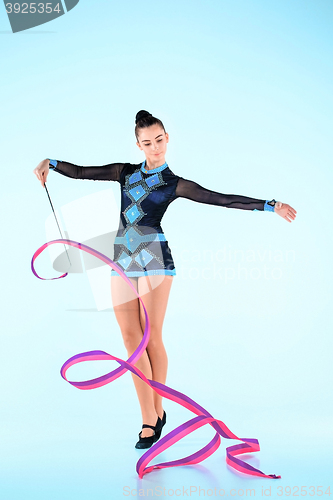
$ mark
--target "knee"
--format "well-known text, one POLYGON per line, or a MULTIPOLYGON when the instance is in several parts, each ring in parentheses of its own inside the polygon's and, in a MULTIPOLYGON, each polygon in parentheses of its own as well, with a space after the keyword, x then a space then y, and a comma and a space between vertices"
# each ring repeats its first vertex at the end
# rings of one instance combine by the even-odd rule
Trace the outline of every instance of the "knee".
POLYGON ((159 332, 151 331, 151 335, 149 341, 147 345, 147 350, 149 353, 149 350, 154 351, 156 351, 164 349, 164 346, 161 335, 161 332, 159 332))
POLYGON ((141 333, 134 330, 128 329, 129 330, 122 330, 123 343, 127 351, 132 353, 138 346, 142 339, 142 335, 141 333))

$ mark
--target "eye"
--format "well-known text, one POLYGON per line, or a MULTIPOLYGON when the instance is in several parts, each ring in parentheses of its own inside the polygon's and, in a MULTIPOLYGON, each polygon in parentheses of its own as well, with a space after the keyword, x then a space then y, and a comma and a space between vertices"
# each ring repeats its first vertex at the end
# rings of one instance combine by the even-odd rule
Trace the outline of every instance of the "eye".
MULTIPOLYGON (((144 146, 149 146, 152 144, 150 143, 144 143, 144 146)), ((163 140, 164 139, 161 139, 157 140, 157 142, 162 142, 163 140)))

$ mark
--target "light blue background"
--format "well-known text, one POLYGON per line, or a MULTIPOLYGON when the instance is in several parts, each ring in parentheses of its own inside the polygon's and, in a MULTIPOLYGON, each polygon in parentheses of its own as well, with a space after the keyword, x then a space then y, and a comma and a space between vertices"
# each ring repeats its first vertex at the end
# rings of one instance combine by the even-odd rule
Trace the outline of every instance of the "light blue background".
MULTIPOLYGON (((51 23, 13 35, 4 8, 0 9, 1 99, 2 326, 1 371, 2 388, 0 493, 4 499, 94 499, 123 498, 123 488, 183 487, 255 489, 256 496, 262 496, 262 485, 277 498, 276 487, 323 486, 324 492, 330 484, 332 433, 332 324, 330 306, 332 299, 331 245, 332 151, 332 36, 333 6, 330 0, 210 1, 81 1, 74 10, 51 23), (228 426, 237 436, 258 438, 262 451, 247 457, 247 461, 267 474, 282 474, 277 482, 236 473, 225 464, 225 447, 239 442, 223 440, 220 449, 200 465, 155 471, 139 480, 134 467, 141 453, 133 448, 141 427, 141 415, 130 373, 97 391, 78 391, 60 377, 59 368, 69 357, 83 351, 99 349, 127 358, 113 310, 98 313, 85 273, 60 280, 39 281, 30 270, 31 255, 46 241, 44 223, 51 210, 46 194, 31 171, 46 156, 83 165, 99 165, 118 161, 139 162, 144 159, 134 142, 134 117, 143 108, 162 119, 171 138, 166 159, 173 172, 213 190, 287 202, 297 210, 297 220, 290 224, 275 214, 223 209, 179 199, 170 206, 162 222, 177 268, 164 325, 164 339, 169 358, 168 385, 190 396, 228 426), (224 262, 206 261, 202 251, 207 247, 214 251, 225 249, 231 257, 224 262), (202 276, 202 266, 221 268, 222 277, 202 276), (254 260, 241 259, 252 252, 254 260), (194 247, 198 254, 184 253, 194 247), (234 277, 225 280, 225 271, 234 277)), ((51 172, 47 185, 55 207, 112 186, 119 200, 119 184, 72 180, 51 172)), ((202 447, 214 436, 209 426, 194 433, 155 459, 154 463, 182 457, 202 447)), ((74 367, 67 375, 73 380, 92 378, 119 365, 103 362, 74 367)), ((168 418, 165 433, 191 418, 193 414, 165 400, 168 418)), ((55 276, 46 257, 41 256, 36 269, 45 277, 55 276)))

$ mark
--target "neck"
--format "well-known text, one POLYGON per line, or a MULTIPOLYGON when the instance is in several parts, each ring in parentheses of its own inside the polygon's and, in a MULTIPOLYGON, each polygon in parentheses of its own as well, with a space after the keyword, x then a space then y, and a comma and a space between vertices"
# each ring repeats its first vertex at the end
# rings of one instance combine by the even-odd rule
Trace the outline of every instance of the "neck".
POLYGON ((165 162, 165 157, 164 157, 155 161, 149 160, 146 159, 145 166, 146 169, 149 170, 162 166, 166 161, 165 162))

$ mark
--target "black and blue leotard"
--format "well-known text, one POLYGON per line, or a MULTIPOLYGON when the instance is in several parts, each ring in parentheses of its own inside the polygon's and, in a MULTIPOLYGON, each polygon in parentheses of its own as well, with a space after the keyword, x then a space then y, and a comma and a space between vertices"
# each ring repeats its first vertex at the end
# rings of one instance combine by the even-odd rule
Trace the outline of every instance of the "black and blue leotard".
MULTIPOLYGON (((114 260, 122 269, 128 277, 135 277, 160 274, 167 275, 175 275, 176 271, 170 248, 161 226, 161 220, 170 203, 181 197, 202 203, 245 210, 274 211, 273 201, 257 199, 244 196, 229 194, 224 194, 209 190, 192 181, 176 175, 171 171, 167 163, 153 169, 146 170, 146 160, 139 164, 117 163, 92 167, 75 165, 66 161, 50 160, 50 168, 68 177, 80 179, 119 181, 121 189, 121 207, 119 228, 114 243, 114 260)), ((111 275, 119 275, 112 268, 111 275)))

